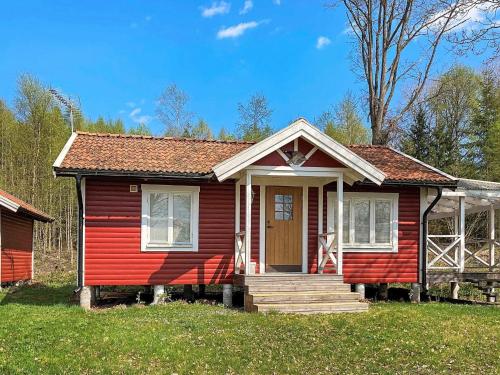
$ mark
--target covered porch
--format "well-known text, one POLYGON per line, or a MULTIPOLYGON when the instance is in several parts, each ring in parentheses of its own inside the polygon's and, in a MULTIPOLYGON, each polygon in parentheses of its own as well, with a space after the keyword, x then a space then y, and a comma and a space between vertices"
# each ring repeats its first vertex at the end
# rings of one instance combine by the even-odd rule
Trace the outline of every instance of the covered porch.
POLYGON ((344 171, 332 168, 297 168, 289 167, 271 168, 253 167, 247 169, 235 185, 235 273, 248 275, 278 272, 315 273, 322 274, 328 264, 328 272, 343 275, 343 250, 342 246, 343 216, 343 195, 344 171), (335 184, 337 192, 336 197, 336 212, 335 225, 327 228, 325 218, 326 196, 324 185, 335 184), (311 251, 317 251, 316 264, 311 264, 311 251), (256 237, 258 238, 257 255, 252 245, 256 244, 256 237), (258 207, 253 206, 258 195, 258 207), (310 199, 310 193, 314 195, 314 199, 310 199))
MULTIPOLYGON (((496 288, 500 287, 500 256, 499 217, 497 211, 500 207, 500 183, 466 179, 457 179, 457 189, 453 191, 446 189, 441 192, 439 200, 430 213, 428 218, 431 225, 441 220, 435 227, 439 227, 439 233, 429 232, 426 237, 426 266, 428 283, 451 282, 451 293, 453 298, 458 298, 458 282, 472 282, 483 290, 489 301, 494 302, 497 298, 496 288)), ((436 199, 437 194, 428 196, 429 203, 436 199)))

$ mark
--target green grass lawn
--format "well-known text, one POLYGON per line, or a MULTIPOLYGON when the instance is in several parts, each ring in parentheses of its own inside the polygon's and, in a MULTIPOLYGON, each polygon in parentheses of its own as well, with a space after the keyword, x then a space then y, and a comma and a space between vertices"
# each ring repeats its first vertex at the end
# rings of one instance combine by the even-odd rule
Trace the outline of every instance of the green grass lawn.
POLYGON ((315 374, 320 373, 410 373, 429 374, 442 373, 483 374, 500 373, 500 309, 486 306, 439 304, 380 303, 372 305, 368 313, 312 316, 270 315, 250 314, 215 306, 174 302, 164 306, 146 307, 111 308, 86 312, 78 307, 68 305, 73 286, 52 284, 23 287, 11 293, 0 292, 0 374, 69 373, 139 373, 196 373, 238 374, 243 373, 315 374))

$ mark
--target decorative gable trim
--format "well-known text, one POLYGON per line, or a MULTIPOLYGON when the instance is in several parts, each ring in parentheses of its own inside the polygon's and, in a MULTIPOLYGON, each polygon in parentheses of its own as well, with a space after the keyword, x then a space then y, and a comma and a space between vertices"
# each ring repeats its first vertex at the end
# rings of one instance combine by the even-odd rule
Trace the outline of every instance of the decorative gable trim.
POLYGON ((342 164, 375 183, 380 186, 385 178, 385 174, 377 168, 347 148, 320 131, 304 119, 300 118, 287 127, 256 144, 226 160, 215 166, 213 170, 219 181, 224 181, 243 169, 270 153, 279 149, 288 143, 302 137, 309 142, 333 158, 337 159, 342 164))

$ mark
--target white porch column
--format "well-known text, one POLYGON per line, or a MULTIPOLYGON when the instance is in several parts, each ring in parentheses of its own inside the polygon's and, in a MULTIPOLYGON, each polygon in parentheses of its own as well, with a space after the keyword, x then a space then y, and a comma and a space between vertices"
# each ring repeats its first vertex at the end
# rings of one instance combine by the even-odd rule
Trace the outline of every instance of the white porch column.
MULTIPOLYGON (((240 224, 241 196, 240 198, 241 192, 241 179, 236 182, 235 187, 235 234, 240 232, 241 230, 240 224)), ((237 264, 238 260, 238 255, 239 251, 236 239, 235 240, 235 270, 241 265, 237 264)))
POLYGON ((459 213, 460 221, 459 219, 460 225, 460 245, 459 266, 459 272, 463 272, 464 271, 465 261, 465 197, 460 195, 459 200, 459 213))
POLYGON ((344 175, 340 174, 337 179, 337 200, 338 198, 337 207, 338 207, 337 214, 337 270, 337 274, 343 275, 343 176, 344 175))
MULTIPOLYGON (((323 232, 323 208, 324 202, 323 185, 319 185, 321 186, 318 186, 318 235, 321 235, 323 232)), ((323 257, 328 255, 323 253, 323 247, 319 241, 318 242, 318 271, 319 273, 319 268, 323 260, 323 257)), ((328 240, 327 238, 327 242, 328 244, 328 240)))
POLYGON ((245 211, 245 274, 250 274, 251 249, 251 215, 252 193, 252 180, 251 182, 252 177, 251 173, 247 170, 246 179, 246 188, 245 211))
POLYGON ((493 203, 490 207, 489 212, 489 263, 490 267, 494 267, 495 265, 495 238, 496 240, 495 233, 495 209, 493 203))

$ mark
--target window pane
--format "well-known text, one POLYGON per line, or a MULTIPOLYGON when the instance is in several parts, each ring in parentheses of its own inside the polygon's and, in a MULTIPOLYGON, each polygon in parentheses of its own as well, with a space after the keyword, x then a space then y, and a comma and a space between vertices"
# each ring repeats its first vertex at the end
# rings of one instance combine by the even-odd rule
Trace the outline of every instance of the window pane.
POLYGON ((283 204, 281 203, 275 203, 275 210, 276 212, 281 211, 285 210, 283 208, 283 204))
POLYGON ((375 201, 375 239, 376 243, 390 243, 390 219, 391 203, 387 201, 375 201))
POLYGON ((350 201, 344 201, 343 204, 343 242, 345 243, 349 243, 350 241, 350 234, 349 236, 350 228, 350 201))
POLYGON ((355 243, 370 243, 370 204, 369 200, 356 200, 353 202, 354 214, 354 227, 355 243))
POLYGON ((276 196, 275 194, 275 202, 277 202, 282 203, 283 201, 283 195, 281 195, 277 194, 276 196))
POLYGON ((191 222, 190 224, 191 216, 191 194, 174 194, 173 201, 173 243, 191 243, 191 222))
POLYGON ((164 243, 168 242, 168 194, 162 193, 150 193, 150 241, 154 243, 164 243))
POLYGON ((284 214, 282 211, 275 211, 275 220, 283 220, 284 214))

